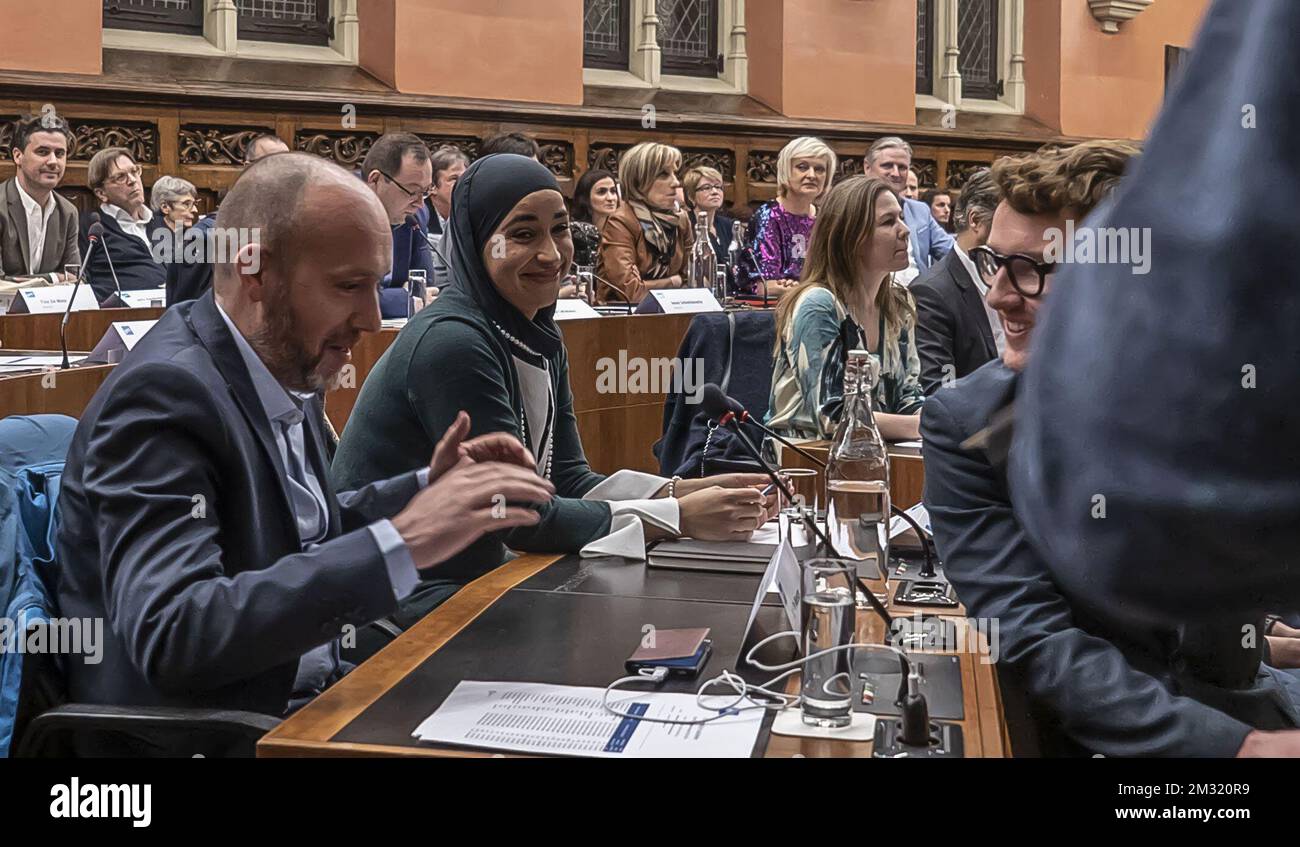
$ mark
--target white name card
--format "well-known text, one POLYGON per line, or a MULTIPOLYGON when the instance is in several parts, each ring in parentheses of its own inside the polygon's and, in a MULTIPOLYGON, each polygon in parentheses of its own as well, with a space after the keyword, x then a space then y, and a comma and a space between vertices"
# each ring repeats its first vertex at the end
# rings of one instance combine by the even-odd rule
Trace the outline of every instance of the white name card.
MULTIPOLYGON (((62 313, 66 310, 75 287, 74 283, 54 286, 21 289, 19 293, 23 299, 28 312, 33 314, 50 313, 62 313)), ((78 289, 72 311, 91 310, 99 310, 99 305, 93 290, 89 285, 84 284, 78 289)))
POLYGON ((121 291, 121 299, 129 308, 165 307, 166 293, 166 288, 125 291, 121 291))
POLYGON ((559 299, 556 304, 556 310, 554 316, 555 320, 564 320, 594 318, 601 318, 601 314, 585 302, 579 299, 559 299))
POLYGON ((147 320, 143 321, 117 322, 111 324, 128 351, 132 350, 136 344, 157 322, 156 320, 147 320))
POLYGON ((676 289, 655 290, 651 292, 666 314, 686 314, 719 312, 724 311, 713 294, 709 289, 698 288, 676 289))
MULTIPOLYGON (((778 593, 789 628, 796 632, 801 630, 802 574, 798 560, 790 544, 788 532, 782 532, 782 539, 772 557, 760 582, 742 637, 742 644, 746 642, 766 596, 771 591, 778 593)), ((782 518, 783 526, 786 519, 782 518)))

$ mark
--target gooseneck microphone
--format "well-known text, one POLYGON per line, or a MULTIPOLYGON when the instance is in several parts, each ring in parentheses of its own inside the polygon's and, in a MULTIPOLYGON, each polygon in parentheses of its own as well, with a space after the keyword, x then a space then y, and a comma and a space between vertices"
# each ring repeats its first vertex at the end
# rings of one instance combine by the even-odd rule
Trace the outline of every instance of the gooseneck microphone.
MULTIPOLYGON (((409 256, 408 258, 407 278, 406 282, 408 291, 408 296, 419 299, 422 305, 427 293, 428 279, 422 284, 412 286, 410 277, 409 256)), ((404 222, 411 232, 413 245, 420 232, 419 224, 415 215, 407 215, 404 222)))
POLYGON ((104 230, 103 226, 99 219, 99 214, 92 212, 89 217, 91 224, 88 229, 88 244, 86 257, 81 266, 70 298, 60 323, 60 341, 62 356, 61 369, 67 369, 71 367, 66 337, 66 327, 81 284, 86 275, 89 265, 89 260, 93 253, 96 245, 100 244, 104 230))
MULTIPOLYGON (((122 291, 111 257, 111 252, 108 247, 107 239, 103 240, 103 249, 114 284, 117 299, 119 304, 123 306, 127 305, 122 297, 122 291)), ((98 219, 95 225, 99 225, 101 234, 103 233, 103 229, 102 224, 98 224, 98 219)))
MULTIPOLYGON (((765 425, 758 419, 750 415, 738 401, 724 394, 718 386, 711 383, 704 386, 703 390, 706 396, 714 396, 713 403, 723 405, 743 423, 750 423, 764 433, 824 470, 828 464, 787 439, 765 425)), ((925 559, 925 563, 918 575, 922 578, 933 578, 937 575, 929 545, 926 541, 927 535, 916 520, 904 510, 899 508, 891 502, 891 513, 899 517, 915 531, 921 544, 925 559)))
MULTIPOLYGON (((746 452, 755 460, 772 482, 790 502, 795 502, 795 496, 774 468, 761 456, 760 452, 740 426, 740 418, 729 406, 736 402, 727 397, 716 384, 709 383, 702 388, 701 408, 708 417, 717 420, 719 425, 729 427, 737 436, 746 452)), ((830 556, 836 556, 835 549, 817 522, 815 516, 810 516, 801 507, 800 512, 804 524, 819 543, 819 547, 830 556)), ((893 617, 859 576, 858 586, 873 609, 882 619, 889 631, 893 630, 893 617)))

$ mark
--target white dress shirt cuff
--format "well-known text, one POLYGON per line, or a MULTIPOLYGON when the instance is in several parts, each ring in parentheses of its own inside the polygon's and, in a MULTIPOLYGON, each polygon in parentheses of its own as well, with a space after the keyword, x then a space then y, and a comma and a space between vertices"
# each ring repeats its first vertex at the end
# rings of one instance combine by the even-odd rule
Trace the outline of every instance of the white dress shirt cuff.
POLYGON ((605 479, 586 494, 582 499, 587 500, 613 501, 647 499, 654 497, 669 481, 665 478, 643 472, 628 470, 619 470, 605 479))
POLYGON ((429 484, 429 479, 431 471, 430 467, 426 466, 417 472, 417 481, 420 489, 426 488, 429 484))
POLYGON ((646 554, 645 523, 664 530, 676 535, 680 533, 680 510, 678 501, 674 498, 611 501, 611 529, 608 534, 585 545, 580 552, 583 557, 606 556, 618 556, 644 561, 646 554))
POLYGON ((420 580, 409 549, 404 540, 388 518, 372 523, 367 528, 371 533, 382 556, 389 575, 395 598, 399 602, 411 593, 420 580))

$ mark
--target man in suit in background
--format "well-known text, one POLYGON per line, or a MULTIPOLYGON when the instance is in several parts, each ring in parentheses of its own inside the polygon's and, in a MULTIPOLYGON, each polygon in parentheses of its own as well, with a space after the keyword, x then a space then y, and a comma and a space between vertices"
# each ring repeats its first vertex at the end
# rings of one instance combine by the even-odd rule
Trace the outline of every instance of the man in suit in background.
POLYGON ((915 170, 909 169, 907 175, 906 189, 903 193, 903 196, 909 199, 917 200, 921 199, 920 194, 920 186, 919 177, 915 170))
POLYGON ((223 202, 218 226, 259 232, 258 240, 215 268, 214 291, 168 311, 97 392, 79 423, 63 474, 56 597, 62 614, 107 620, 103 658, 100 664, 69 663, 68 684, 72 699, 89 703, 244 709, 278 716, 316 695, 348 669, 339 656, 339 636, 391 612, 417 582, 417 569, 433 567, 490 530, 536 523, 536 512, 523 504, 546 502, 553 491, 517 439, 502 435, 461 443, 471 424, 463 415, 439 444, 428 467, 342 495, 331 488, 322 391, 338 377, 361 335, 380 329, 375 286, 392 261, 388 216, 373 195, 348 172, 306 153, 268 157, 244 173, 223 202), (496 508, 497 497, 519 507, 496 508))
POLYGON ((1000 200, 1000 192, 987 167, 972 174, 966 182, 956 208, 957 236, 954 249, 911 285, 917 309, 916 338, 921 367, 921 380, 924 393, 929 396, 941 387, 967 375, 1001 354, 1006 341, 998 315, 986 302, 988 287, 976 269, 969 252, 987 242, 994 212, 1000 200))
POLYGON ((381 311, 384 319, 408 317, 410 297, 418 292, 410 292, 405 288, 412 270, 424 270, 426 284, 434 279, 434 262, 426 231, 419 219, 419 213, 433 189, 432 164, 427 146, 415 135, 408 133, 389 133, 376 140, 367 154, 361 168, 361 175, 383 205, 391 225, 393 248, 392 272, 383 281, 381 292, 381 311))
POLYGON ((19 119, 15 124, 10 154, 16 167, 16 176, 0 184, 0 277, 48 276, 51 282, 65 281, 65 265, 80 264, 78 211, 73 204, 53 191, 63 179, 73 136, 66 120, 52 113, 19 119))
MULTIPOLYGON (((100 218, 104 231, 100 246, 89 259, 87 277, 101 304, 119 290, 165 289, 166 269, 156 258, 149 231, 153 215, 146 201, 142 171, 127 148, 113 147, 97 152, 88 165, 87 183, 100 203, 100 218)), ((83 236, 83 253, 88 245, 83 236)))
MULTIPOLYGON (((203 240, 205 247, 197 260, 186 260, 184 252, 167 264, 166 291, 166 302, 168 306, 187 300, 196 299, 212 287, 213 267, 206 248, 215 229, 217 215, 215 211, 200 219, 186 234, 187 244, 190 238, 203 240)), ((245 169, 264 157, 277 153, 289 152, 288 145, 279 137, 269 134, 262 134, 251 138, 245 150, 245 169)))
POLYGON ((440 290, 447 283, 449 263, 444 250, 444 238, 452 208, 452 193, 459 179, 470 163, 465 153, 455 146, 445 145, 432 152, 430 158, 433 180, 431 193, 419 219, 427 231, 427 238, 432 251, 433 273, 431 284, 440 290))
POLYGON ((1299 680, 1265 666, 1266 641, 1244 639, 1242 618, 1222 615, 1198 621, 1121 625, 1082 594, 1056 581, 1012 509, 1004 441, 988 436, 998 414, 1014 397, 1031 353, 1031 335, 1044 297, 1050 296, 1056 267, 1043 259, 1054 236, 1072 222, 1081 227, 1087 214, 1112 191, 1138 150, 1131 143, 1100 141, 996 162, 992 171, 1004 197, 995 214, 988 244, 976 251, 976 264, 994 270, 988 300, 998 311, 1008 338, 1002 357, 929 398, 922 412, 926 503, 945 571, 970 616, 999 622, 999 670, 1027 693, 1044 729, 1056 729, 1084 750, 1111 756, 1234 756, 1266 751, 1276 738, 1300 737, 1300 732, 1267 732, 1300 726, 1299 680))
POLYGON ((954 243, 952 237, 934 219, 927 204, 906 197, 907 181, 913 155, 912 147, 900 137, 891 136, 878 139, 869 149, 864 166, 866 175, 886 181, 898 196, 903 209, 905 223, 910 230, 911 244, 909 268, 894 274, 895 280, 908 285, 933 264, 948 254, 954 243))

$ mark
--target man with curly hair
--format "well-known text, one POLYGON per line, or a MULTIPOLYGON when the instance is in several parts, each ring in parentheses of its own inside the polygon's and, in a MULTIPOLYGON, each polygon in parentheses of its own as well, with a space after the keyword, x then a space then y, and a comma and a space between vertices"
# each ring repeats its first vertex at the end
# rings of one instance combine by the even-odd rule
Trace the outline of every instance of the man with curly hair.
POLYGON ((998 621, 1002 680, 1027 696, 1044 752, 1140 756, 1229 756, 1252 753, 1295 734, 1268 732, 1300 726, 1300 710, 1287 689, 1293 679, 1264 666, 1266 644, 1244 646, 1239 620, 1145 627, 1107 625, 1099 611, 1057 585, 1015 516, 1007 483, 1005 416, 1030 356, 1030 339, 1056 271, 1049 247, 1066 230, 1083 231, 1087 215, 1110 194, 1139 150, 1128 142, 1095 141, 997 162, 992 171, 1003 198, 995 211, 988 243, 970 252, 989 290, 986 300, 997 312, 1007 338, 1003 355, 950 386, 939 390, 925 404, 920 428, 924 439, 925 495, 937 546, 948 576, 971 617, 998 621))

